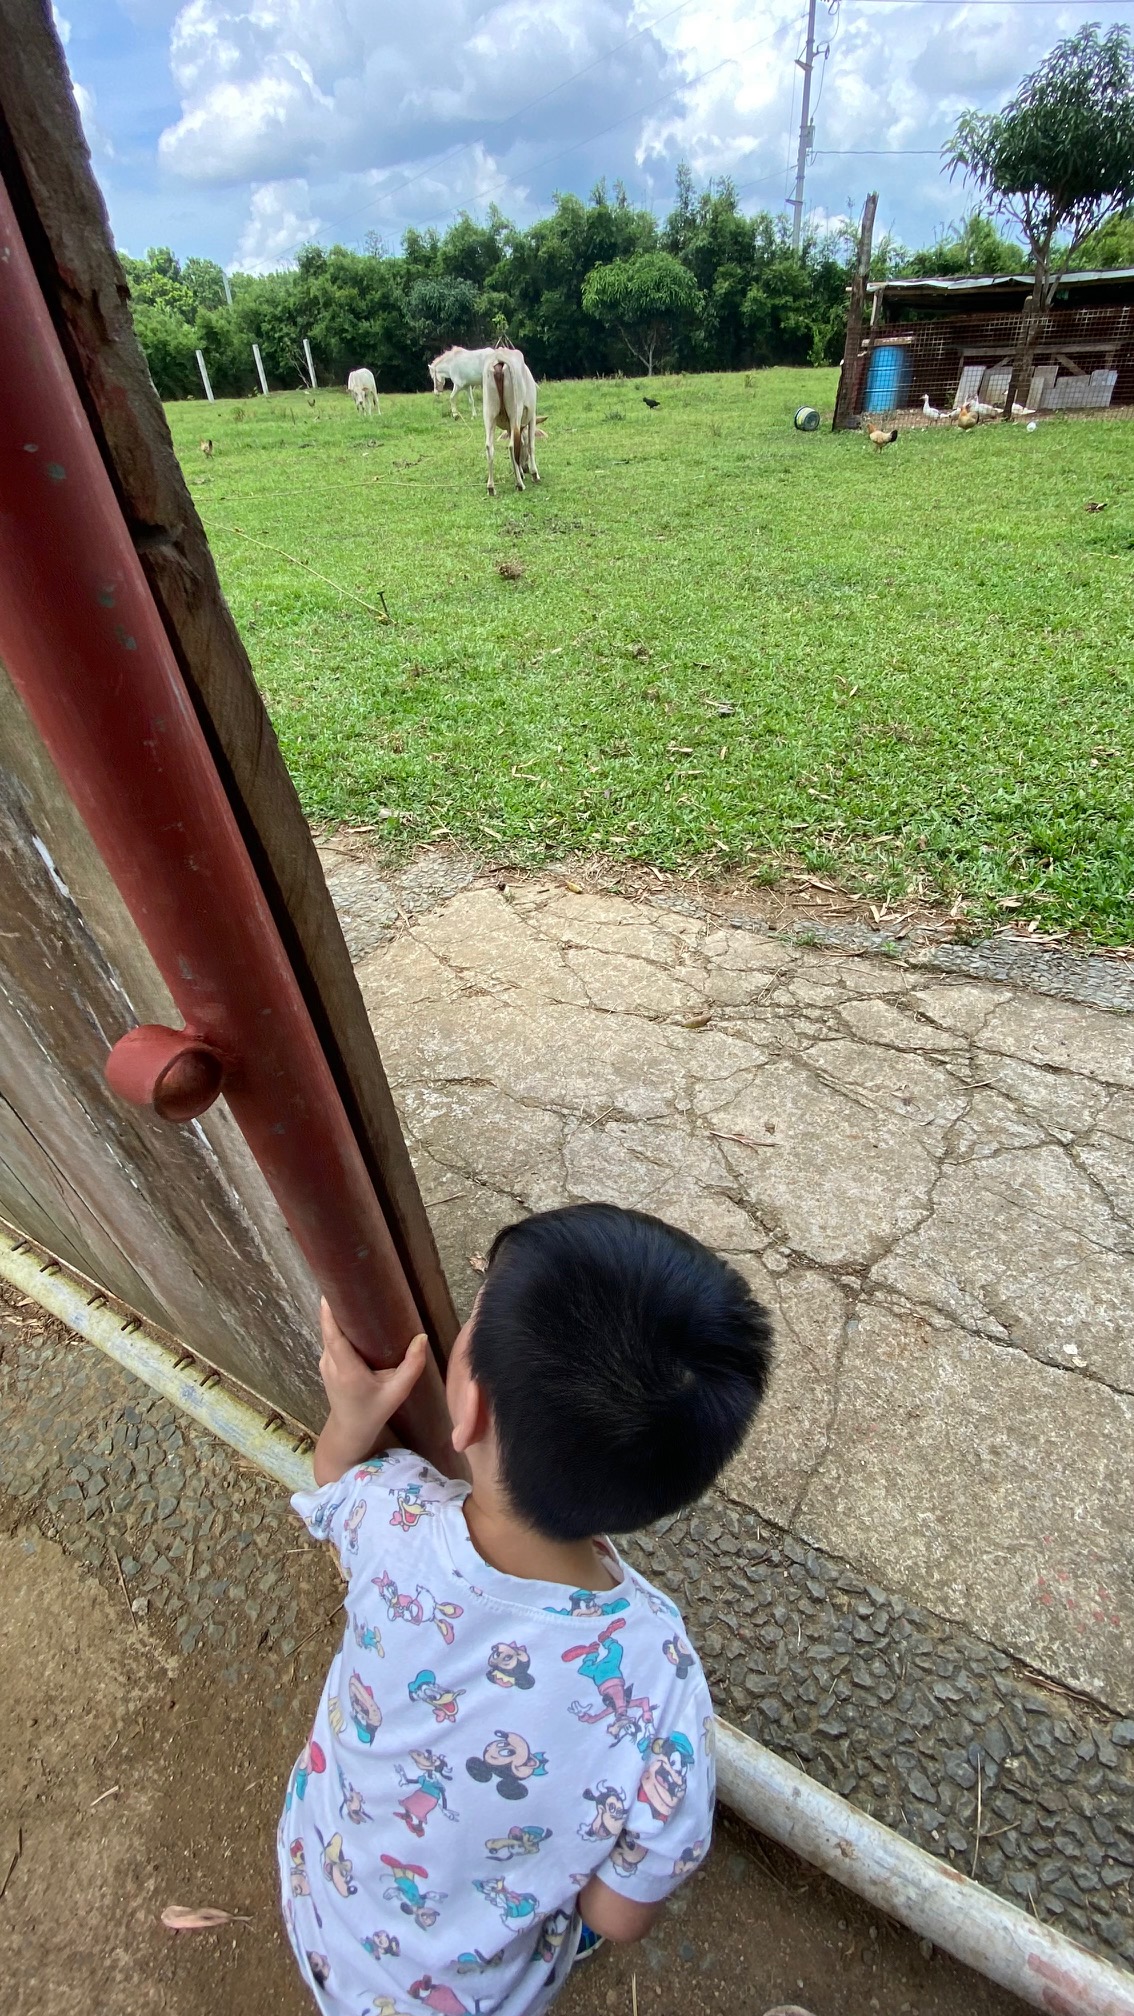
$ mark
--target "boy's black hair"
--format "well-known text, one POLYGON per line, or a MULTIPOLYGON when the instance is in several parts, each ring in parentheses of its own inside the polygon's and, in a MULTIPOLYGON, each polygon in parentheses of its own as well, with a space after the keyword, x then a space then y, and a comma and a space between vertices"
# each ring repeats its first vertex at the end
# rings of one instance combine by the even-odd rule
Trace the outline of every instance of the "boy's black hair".
POLYGON ((647 1214, 596 1202, 536 1214, 502 1230, 493 1244, 470 1341, 470 1366, 491 1407, 504 1486, 516 1514, 546 1537, 564 1541, 640 1528, 700 1497, 740 1445, 765 1392, 771 1361, 771 1323, 741 1274, 694 1238, 647 1214))

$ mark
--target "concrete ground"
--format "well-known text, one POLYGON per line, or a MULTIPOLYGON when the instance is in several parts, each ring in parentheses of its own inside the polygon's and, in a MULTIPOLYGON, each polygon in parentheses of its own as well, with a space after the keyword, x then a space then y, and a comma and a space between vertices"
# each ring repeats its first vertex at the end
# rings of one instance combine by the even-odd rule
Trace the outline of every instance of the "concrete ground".
MULTIPOLYGON (((1134 991, 1116 962, 921 945, 906 957, 862 956, 853 931, 775 935, 748 913, 730 920, 668 890, 629 901, 550 878, 508 885, 440 856, 387 879, 355 847, 325 857, 452 1281, 467 1306, 492 1232, 520 1211, 600 1195, 658 1211, 730 1252, 776 1311, 781 1365, 768 1411, 718 1492, 628 1548, 684 1606, 723 1712, 904 1833, 1111 1956, 1134 1960, 1134 1600, 1130 1569, 1134 1023, 1116 1011, 1134 991)), ((0 1362, 0 1540, 7 1603, 0 1624, 0 1938, 12 2011, 99 2010, 297 2016, 304 2005, 275 1926, 270 1845, 282 1780, 301 1742, 337 1625, 334 1575, 291 1524, 279 1492, 28 1307, 7 1309, 0 1362), (228 1933, 174 1939, 155 1924, 165 1902, 220 1904, 253 1915, 228 1933)), ((633 1974, 641 2007, 746 2010, 797 1999, 821 2016, 992 2016, 1016 2007, 761 1843, 726 1830, 705 1875, 643 1950, 603 1961, 569 1992, 566 2014, 631 2009, 633 1974)))

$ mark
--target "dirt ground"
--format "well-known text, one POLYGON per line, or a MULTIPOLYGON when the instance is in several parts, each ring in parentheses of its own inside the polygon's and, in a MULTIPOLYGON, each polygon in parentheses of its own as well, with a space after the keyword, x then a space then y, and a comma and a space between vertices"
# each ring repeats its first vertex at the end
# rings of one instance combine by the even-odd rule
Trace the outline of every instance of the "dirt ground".
MULTIPOLYGON (((0 1568, 6 1599, 0 1622, 0 1951, 6 2015, 191 2016, 303 2016, 310 2009, 281 1932, 274 1892, 273 1835, 281 1787, 302 1741, 337 1619, 318 1627, 338 1594, 330 1567, 312 1548, 296 1557, 316 1639, 287 1660, 267 1645, 255 1674, 234 1685, 225 1653, 172 1654, 148 1625, 137 1626, 122 1596, 26 1520, 0 1539, 0 1568), (175 1935, 161 1928, 159 1911, 169 1903, 218 1905, 242 1916, 221 1932, 175 1935)), ((632 2009, 635 1977, 639 2009, 665 2016, 696 2010, 758 2013, 784 2000, 801 2002, 816 2015, 1008 2016, 1022 2006, 927 1948, 773 1847, 725 1819, 707 1870, 672 1905, 657 1933, 640 1947, 603 1955, 579 1973, 560 2003, 565 2016, 632 2009)))

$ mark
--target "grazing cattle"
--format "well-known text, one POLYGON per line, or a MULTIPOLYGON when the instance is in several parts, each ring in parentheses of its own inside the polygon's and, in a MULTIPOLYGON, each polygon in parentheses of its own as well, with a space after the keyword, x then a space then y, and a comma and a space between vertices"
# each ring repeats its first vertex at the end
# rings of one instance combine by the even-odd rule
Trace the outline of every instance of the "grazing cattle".
POLYGON ((373 373, 368 368, 360 368, 352 371, 348 376, 347 389, 360 413, 381 413, 377 387, 373 373))
POLYGON ((487 359, 495 354, 494 348, 467 349, 460 346, 452 346, 429 363, 434 394, 439 395, 444 389, 447 380, 450 387, 451 414, 454 419, 459 417, 457 403, 459 392, 468 389, 472 418, 476 417, 474 386, 480 384, 484 365, 487 359))
POLYGON ((537 389, 534 379, 521 354, 517 351, 497 350, 490 353, 484 364, 482 376, 483 413, 488 474, 488 493, 495 496, 494 471, 495 432, 498 427, 509 434, 513 470, 517 489, 524 490, 524 471, 530 471, 534 483, 540 481, 534 446, 536 427, 537 389))

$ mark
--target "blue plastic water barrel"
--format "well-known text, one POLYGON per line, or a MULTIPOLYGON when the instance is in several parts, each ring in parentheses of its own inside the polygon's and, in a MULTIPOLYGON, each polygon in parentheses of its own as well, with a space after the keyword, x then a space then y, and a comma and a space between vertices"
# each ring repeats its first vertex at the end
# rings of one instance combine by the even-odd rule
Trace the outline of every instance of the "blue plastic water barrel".
POLYGON ((892 343, 878 343, 871 353, 863 402, 863 411, 870 412, 891 410, 903 405, 911 371, 909 347, 892 343))

